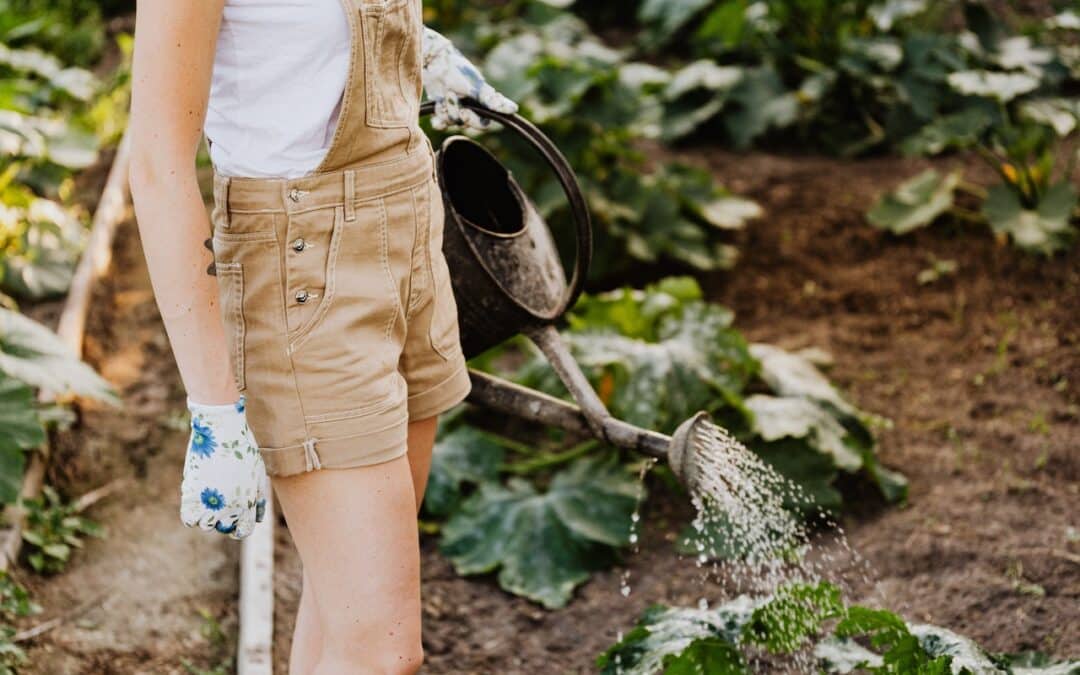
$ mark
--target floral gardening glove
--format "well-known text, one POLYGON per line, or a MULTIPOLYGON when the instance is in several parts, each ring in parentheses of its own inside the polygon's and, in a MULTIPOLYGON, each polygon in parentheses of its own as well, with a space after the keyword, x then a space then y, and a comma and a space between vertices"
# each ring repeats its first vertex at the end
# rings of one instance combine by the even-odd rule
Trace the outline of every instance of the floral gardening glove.
POLYGON ((201 405, 188 400, 192 430, 185 463, 181 488, 181 520, 189 527, 197 526, 206 531, 215 530, 234 539, 241 539, 251 534, 256 523, 262 521, 268 492, 268 480, 256 441, 246 422, 245 399, 243 395, 234 405, 201 405))
POLYGON ((477 113, 460 105, 460 99, 471 98, 488 109, 509 115, 517 111, 518 106, 489 85, 475 66, 446 38, 437 32, 425 27, 423 33, 422 57, 423 67, 422 74, 423 84, 429 98, 436 103, 431 125, 437 129, 444 129, 452 125, 460 125, 480 130, 487 128, 491 124, 489 119, 480 117, 477 113))

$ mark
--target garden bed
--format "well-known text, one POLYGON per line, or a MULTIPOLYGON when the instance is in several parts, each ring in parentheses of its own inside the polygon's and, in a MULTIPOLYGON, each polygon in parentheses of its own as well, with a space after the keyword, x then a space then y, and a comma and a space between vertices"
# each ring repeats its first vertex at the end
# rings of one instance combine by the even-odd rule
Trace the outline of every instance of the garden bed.
MULTIPOLYGON (((710 297, 737 310, 736 326, 750 338, 793 348, 817 346, 835 357, 830 374, 861 408, 891 417, 895 426, 881 435, 881 460, 909 475, 909 505, 896 509, 855 485, 847 500, 855 512, 843 521, 852 545, 871 565, 868 581, 849 573, 853 600, 886 604, 910 620, 929 621, 963 632, 993 651, 1037 649, 1069 657, 1080 643, 1080 544, 1070 507, 1080 496, 1080 459, 1074 449, 1080 430, 1080 316, 1080 267, 1077 253, 1047 261, 996 244, 986 233, 933 228, 899 240, 863 224, 862 213, 878 192, 922 168, 922 163, 887 159, 849 162, 818 158, 712 153, 700 156, 725 183, 763 203, 767 216, 744 232, 737 272, 718 274, 705 280, 710 297), (932 259, 956 261, 957 271, 926 285, 916 280, 932 259)), ((100 288, 88 324, 87 359, 117 386, 127 404, 125 411, 87 410, 76 432, 61 435, 52 480, 74 496, 122 475, 131 485, 91 513, 110 530, 107 540, 92 540, 62 576, 42 580, 23 575, 46 613, 26 620, 25 627, 60 617, 59 625, 30 643, 31 672, 111 673, 186 672, 183 661, 208 669, 227 662, 235 629, 236 545, 181 528, 176 513, 185 434, 169 429, 183 409, 183 394, 152 299, 135 228, 129 224, 117 235, 115 273, 100 288)), ((700 597, 721 601, 694 562, 675 555, 671 541, 691 514, 683 499, 652 480, 641 550, 627 555, 626 566, 598 574, 579 591, 567 609, 550 612, 500 591, 491 578, 460 579, 438 552, 433 536, 423 541, 426 672, 588 672, 594 659, 652 603, 695 605, 700 597), (627 570, 632 593, 623 598, 620 579, 627 570)), ((276 662, 283 673, 300 580, 299 564, 282 527, 277 554, 276 662)))

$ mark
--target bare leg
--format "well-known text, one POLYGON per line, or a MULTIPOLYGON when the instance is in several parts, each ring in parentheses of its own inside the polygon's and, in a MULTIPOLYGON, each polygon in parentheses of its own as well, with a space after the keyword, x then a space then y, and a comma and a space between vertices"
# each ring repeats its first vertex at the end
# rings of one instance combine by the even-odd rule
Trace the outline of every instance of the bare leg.
MULTIPOLYGON (((275 480, 275 487, 305 569, 313 602, 308 606, 314 609, 323 648, 311 673, 318 675, 353 675, 363 673, 415 673, 422 663, 418 539, 415 517, 416 499, 406 456, 383 464, 347 470, 323 470, 275 480)), ((313 628, 300 624, 305 632, 313 628)))
POLYGON ((306 569, 303 574, 302 589, 293 635, 289 663, 289 675, 309 675, 314 669, 320 656, 322 648, 322 635, 319 620, 318 610, 315 604, 314 595, 306 569))
MULTIPOLYGON (((305 569, 301 596, 294 630, 290 658, 290 675, 307 675, 312 672, 320 656, 322 645, 322 635, 318 612, 314 599, 311 583, 305 569)), ((408 458, 416 500, 417 511, 422 503, 429 472, 438 418, 433 417, 428 419, 410 423, 408 433, 408 458)))
POLYGON ((419 511, 424 496, 432 459, 432 451, 436 433, 438 418, 432 417, 427 419, 411 422, 408 429, 408 458, 416 499, 417 511, 419 511))

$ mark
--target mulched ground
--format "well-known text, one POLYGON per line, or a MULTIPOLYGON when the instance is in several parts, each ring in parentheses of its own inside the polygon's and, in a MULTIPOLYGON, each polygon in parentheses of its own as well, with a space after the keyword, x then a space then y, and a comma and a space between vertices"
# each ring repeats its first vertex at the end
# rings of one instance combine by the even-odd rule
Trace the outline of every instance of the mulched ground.
MULTIPOLYGON (((998 652, 1036 648, 1062 656, 1080 656, 1080 524, 1076 515, 1080 494, 1080 250, 1052 260, 1032 258, 1000 245, 982 228, 939 226, 900 240, 866 226, 861 213, 878 193, 924 165, 897 159, 858 161, 709 152, 694 156, 735 191, 757 198, 767 215, 741 235, 742 260, 736 270, 704 279, 710 297, 737 310, 736 325, 751 338, 794 348, 816 346, 834 355, 830 374, 860 407, 892 418, 895 427, 881 434, 881 455, 886 465, 903 470, 911 480, 911 499, 904 507, 888 507, 859 484, 846 490, 853 511, 843 522, 852 546, 870 563, 869 579, 850 578, 854 600, 883 601, 912 620, 929 621, 960 631, 998 652), (925 286, 915 278, 935 260, 955 260, 957 272, 925 286)), ((25 672, 104 673, 183 672, 183 658, 205 668, 218 664, 230 645, 215 638, 214 623, 228 636, 235 630, 235 549, 184 530, 175 517, 175 496, 184 439, 167 429, 169 416, 182 410, 182 395, 139 261, 135 229, 128 226, 117 243, 121 268, 92 310, 89 358, 121 383, 128 411, 91 413, 64 444, 54 477, 73 495, 120 475, 131 476, 133 488, 94 511, 113 533, 78 556, 68 572, 48 581, 26 576, 47 612, 27 625, 66 614, 65 622, 30 645, 36 665, 25 672), (120 598, 81 613, 71 613, 104 593, 120 598)), ((595 576, 564 610, 549 612, 502 592, 491 578, 460 579, 440 555, 434 538, 423 539, 426 673, 494 673, 589 672, 594 658, 653 603, 696 604, 699 598, 721 600, 719 587, 673 551, 671 541, 690 513, 686 504, 654 483, 640 550, 626 555, 625 566, 595 576), (627 599, 618 590, 626 571, 633 591, 627 599)), ((282 674, 300 577, 298 563, 283 529, 277 556, 277 660, 282 674)))

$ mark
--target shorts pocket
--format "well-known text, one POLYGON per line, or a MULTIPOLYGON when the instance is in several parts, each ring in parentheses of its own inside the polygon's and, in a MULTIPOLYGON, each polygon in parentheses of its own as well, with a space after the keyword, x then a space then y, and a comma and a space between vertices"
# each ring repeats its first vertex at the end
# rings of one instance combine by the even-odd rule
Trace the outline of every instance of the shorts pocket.
POLYGON ((285 303, 289 342, 294 350, 320 323, 332 304, 336 291, 336 263, 341 240, 344 217, 342 207, 334 207, 332 215, 323 210, 291 215, 285 249, 285 303))
POLYGON ((219 285, 219 296, 222 317, 229 346, 231 364, 235 383, 239 391, 244 391, 246 387, 245 368, 245 350, 246 328, 243 306, 244 288, 244 277, 242 264, 238 262, 216 262, 215 267, 219 285))
POLYGON ((460 351, 460 337, 457 310, 448 266, 442 248, 445 213, 440 192, 433 180, 429 189, 430 212, 429 231, 429 266, 432 283, 433 304, 429 333, 432 348, 448 361, 460 351))
POLYGON ((363 41, 365 77, 366 120, 368 126, 378 128, 400 128, 414 125, 419 116, 419 108, 422 89, 421 64, 421 23, 419 3, 415 0, 358 0, 363 41))

